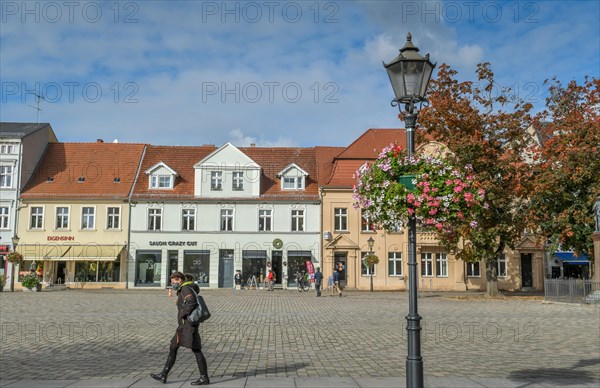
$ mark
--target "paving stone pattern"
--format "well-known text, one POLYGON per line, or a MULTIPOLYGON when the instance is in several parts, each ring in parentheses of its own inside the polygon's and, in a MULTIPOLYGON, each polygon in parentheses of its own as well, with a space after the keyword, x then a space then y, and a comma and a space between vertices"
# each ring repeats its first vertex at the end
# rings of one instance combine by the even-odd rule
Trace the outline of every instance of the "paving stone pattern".
MULTIPOLYGON (((201 328, 203 348, 212 378, 227 377, 327 378, 354 379, 377 377, 387 378, 405 376, 407 293, 373 293, 345 292, 342 298, 326 295, 318 299, 313 292, 245 290, 232 294, 230 290, 201 290, 213 315, 201 328)), ((26 378, 33 380, 77 380, 114 379, 136 381, 162 369, 176 324, 175 298, 168 298, 166 291, 87 291, 80 290, 42 293, 0 292, 0 380, 4 382, 26 378)), ((573 378, 582 383, 595 383, 600 377, 600 305, 545 304, 538 300, 491 300, 450 298, 443 294, 421 293, 419 311, 423 318, 422 347, 425 375, 430 378, 451 378, 527 380, 533 378, 549 382, 573 378)), ((193 379, 198 373, 193 353, 182 348, 170 378, 193 379)))

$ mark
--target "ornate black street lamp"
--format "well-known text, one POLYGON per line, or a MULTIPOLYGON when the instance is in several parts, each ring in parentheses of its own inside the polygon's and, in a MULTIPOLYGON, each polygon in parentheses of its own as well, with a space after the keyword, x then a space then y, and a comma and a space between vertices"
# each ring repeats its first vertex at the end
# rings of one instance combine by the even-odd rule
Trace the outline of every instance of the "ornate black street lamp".
MULTIPOLYGON (((11 276, 10 291, 13 292, 14 290, 15 263, 11 263, 11 276)), ((12 242, 12 247, 14 252, 16 252, 17 248, 20 238, 16 234, 11 238, 12 242)))
MULTIPOLYGON (((395 96, 391 106, 398 106, 405 119, 407 152, 410 159, 414 152, 414 130, 416 126, 417 116, 422 103, 426 102, 426 94, 429 82, 435 65, 429 59, 429 53, 424 57, 418 54, 419 49, 413 45, 411 34, 408 33, 406 45, 400 50, 399 55, 390 62, 384 65, 389 77, 395 96), (402 104, 404 104, 404 112, 402 112, 402 104)), ((421 329, 420 322, 421 318, 418 313, 417 302, 418 292, 416 250, 416 220, 414 215, 409 217, 408 228, 408 255, 409 277, 409 312, 406 317, 407 325, 408 353, 406 363, 406 387, 423 387, 423 362, 421 354, 421 329)))
MULTIPOLYGON (((374 266, 372 260, 369 261, 370 281, 370 292, 373 292, 373 276, 374 266)), ((367 241, 369 248, 369 253, 368 255, 369 257, 374 254, 373 249, 374 244, 374 240, 371 236, 367 241)))

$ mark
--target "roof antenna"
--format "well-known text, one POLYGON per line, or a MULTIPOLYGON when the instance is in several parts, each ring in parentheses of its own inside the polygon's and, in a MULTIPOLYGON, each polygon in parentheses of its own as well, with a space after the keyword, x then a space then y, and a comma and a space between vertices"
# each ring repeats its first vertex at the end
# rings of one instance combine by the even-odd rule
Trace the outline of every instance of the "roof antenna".
POLYGON ((45 98, 41 95, 36 94, 38 93, 27 93, 30 94, 34 94, 36 98, 36 100, 37 106, 29 105, 28 106, 33 108, 37 110, 36 115, 36 124, 39 124, 39 113, 41 110, 39 106, 40 106, 40 100, 45 100, 45 98))

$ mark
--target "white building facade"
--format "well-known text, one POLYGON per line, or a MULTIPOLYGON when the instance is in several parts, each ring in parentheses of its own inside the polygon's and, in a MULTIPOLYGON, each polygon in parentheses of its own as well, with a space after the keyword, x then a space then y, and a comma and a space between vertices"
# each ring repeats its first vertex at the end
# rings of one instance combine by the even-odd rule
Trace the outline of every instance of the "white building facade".
POLYGON ((276 274, 276 284, 284 288, 295 285, 295 273, 306 270, 308 260, 316 267, 320 265, 320 246, 321 210, 317 187, 314 149, 252 148, 240 149, 228 143, 220 147, 149 147, 132 197, 131 212, 128 282, 129 287, 167 287, 171 273, 177 271, 192 274, 201 287, 228 288, 233 286, 233 276, 236 270, 240 270, 245 281, 255 276, 259 285, 270 269, 276 274))

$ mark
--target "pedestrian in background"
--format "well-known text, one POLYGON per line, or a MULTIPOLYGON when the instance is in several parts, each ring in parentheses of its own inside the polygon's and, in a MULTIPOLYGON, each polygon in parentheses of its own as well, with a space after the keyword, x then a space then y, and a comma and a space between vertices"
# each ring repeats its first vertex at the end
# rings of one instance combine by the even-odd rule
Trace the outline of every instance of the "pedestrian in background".
POLYGON ((317 295, 315 296, 320 297, 321 295, 321 291, 323 276, 322 272, 320 271, 320 267, 318 267, 316 268, 316 272, 314 275, 315 287, 317 295))
POLYGON ((267 277, 268 288, 268 291, 273 291, 274 279, 274 274, 272 270, 269 270, 267 277))
POLYGON ((170 277, 173 289, 177 292, 178 326, 174 335, 171 340, 168 356, 163 371, 159 374, 149 374, 152 378, 166 384, 168 375, 176 360, 178 350, 180 346, 191 349, 195 356, 200 373, 200 377, 198 380, 191 382, 191 385, 206 385, 210 384, 208 376, 206 360, 201 349, 201 339, 198 332, 198 326, 191 325, 186 317, 198 306, 195 289, 199 290, 198 286, 191 281, 184 281, 187 277, 180 272, 173 272, 170 277))
POLYGON ((235 290, 241 290, 242 276, 240 270, 237 270, 235 276, 234 274, 235 290))
POLYGON ((333 292, 335 291, 339 293, 339 297, 342 297, 342 292, 340 284, 340 276, 338 268, 334 268, 333 277, 333 283, 332 294, 331 294, 333 297, 333 292))

